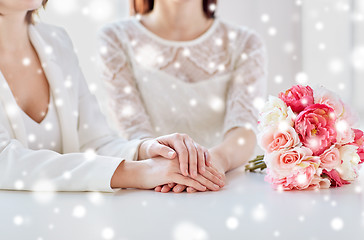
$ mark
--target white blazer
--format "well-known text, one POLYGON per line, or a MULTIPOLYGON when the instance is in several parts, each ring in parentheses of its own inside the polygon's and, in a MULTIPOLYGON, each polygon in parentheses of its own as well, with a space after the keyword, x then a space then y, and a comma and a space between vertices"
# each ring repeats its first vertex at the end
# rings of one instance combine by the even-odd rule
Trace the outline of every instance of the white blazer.
POLYGON ((98 106, 96 99, 89 91, 83 75, 80 69, 77 57, 70 39, 64 29, 44 24, 29 25, 30 39, 43 65, 45 74, 48 80, 51 91, 54 97, 61 130, 63 151, 59 153, 48 150, 30 150, 27 145, 27 134, 21 114, 13 95, 2 73, 0 71, 0 189, 46 190, 65 191, 113 191, 110 187, 110 181, 118 165, 124 160, 135 160, 137 156, 137 150, 141 142, 137 140, 129 142, 116 136, 110 129, 98 106), (98 154, 93 156, 88 150, 93 150, 98 154), (72 84, 64 84, 71 79, 72 84))

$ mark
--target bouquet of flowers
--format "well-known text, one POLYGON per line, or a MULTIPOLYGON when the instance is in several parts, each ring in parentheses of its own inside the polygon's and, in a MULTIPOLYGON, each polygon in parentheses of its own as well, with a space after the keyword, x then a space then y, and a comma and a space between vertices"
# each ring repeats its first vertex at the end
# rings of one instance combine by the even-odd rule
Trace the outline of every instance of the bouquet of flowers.
POLYGON ((265 151, 265 155, 258 156, 247 165, 246 169, 250 171, 267 168, 267 174, 264 179, 276 189, 283 190, 299 189, 297 190, 336 187, 351 183, 357 177, 360 166, 364 161, 364 135, 361 130, 352 128, 357 118, 347 105, 343 103, 336 94, 322 87, 314 90, 309 86, 296 85, 285 92, 281 92, 278 97, 270 96, 260 116, 258 127, 259 131, 258 138, 259 145, 265 151))

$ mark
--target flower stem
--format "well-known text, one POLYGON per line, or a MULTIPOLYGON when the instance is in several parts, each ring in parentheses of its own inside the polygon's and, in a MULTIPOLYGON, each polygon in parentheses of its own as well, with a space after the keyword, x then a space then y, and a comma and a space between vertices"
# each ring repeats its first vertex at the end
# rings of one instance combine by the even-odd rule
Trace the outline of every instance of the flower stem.
POLYGON ((260 171, 265 170, 263 169, 267 168, 267 167, 264 161, 263 162, 264 156, 265 155, 259 155, 254 159, 249 161, 247 165, 245 166, 245 170, 247 171, 254 172, 258 169, 260 169, 260 171))

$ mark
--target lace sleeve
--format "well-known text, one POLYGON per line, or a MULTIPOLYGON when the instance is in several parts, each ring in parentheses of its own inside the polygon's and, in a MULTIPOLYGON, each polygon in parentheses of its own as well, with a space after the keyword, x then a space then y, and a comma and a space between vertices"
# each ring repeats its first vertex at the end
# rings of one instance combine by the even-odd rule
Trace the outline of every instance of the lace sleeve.
POLYGON ((259 111, 255 106, 258 106, 265 96, 266 88, 266 76, 267 72, 266 67, 267 58, 264 45, 261 39, 255 33, 251 33, 245 41, 240 44, 243 48, 239 51, 239 55, 237 57, 233 78, 230 84, 227 97, 227 105, 224 126, 224 134, 234 127, 240 127, 250 125, 255 132, 256 133, 259 111))
POLYGON ((101 68, 102 68, 102 79, 105 84, 108 100, 108 109, 113 120, 120 131, 129 139, 133 139, 151 137, 153 136, 153 132, 149 117, 146 111, 133 75, 131 63, 128 58, 127 48, 124 47, 117 34, 112 27, 105 27, 100 31, 99 36, 101 68))

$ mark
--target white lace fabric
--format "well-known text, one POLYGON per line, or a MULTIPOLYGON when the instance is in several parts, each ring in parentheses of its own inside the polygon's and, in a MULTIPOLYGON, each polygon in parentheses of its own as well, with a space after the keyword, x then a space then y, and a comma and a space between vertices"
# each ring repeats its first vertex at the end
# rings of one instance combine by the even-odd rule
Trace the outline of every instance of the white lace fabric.
POLYGON ((102 71, 102 78, 107 87, 110 112, 116 125, 129 139, 151 137, 174 132, 183 132, 188 134, 200 143, 206 146, 212 146, 220 141, 225 133, 234 127, 251 126, 254 130, 257 123, 258 113, 255 100, 265 96, 266 78, 266 57, 264 45, 259 37, 252 31, 248 29, 234 26, 217 19, 206 33, 191 41, 171 41, 160 38, 145 28, 136 18, 113 23, 106 26, 100 31, 100 51, 102 71))

